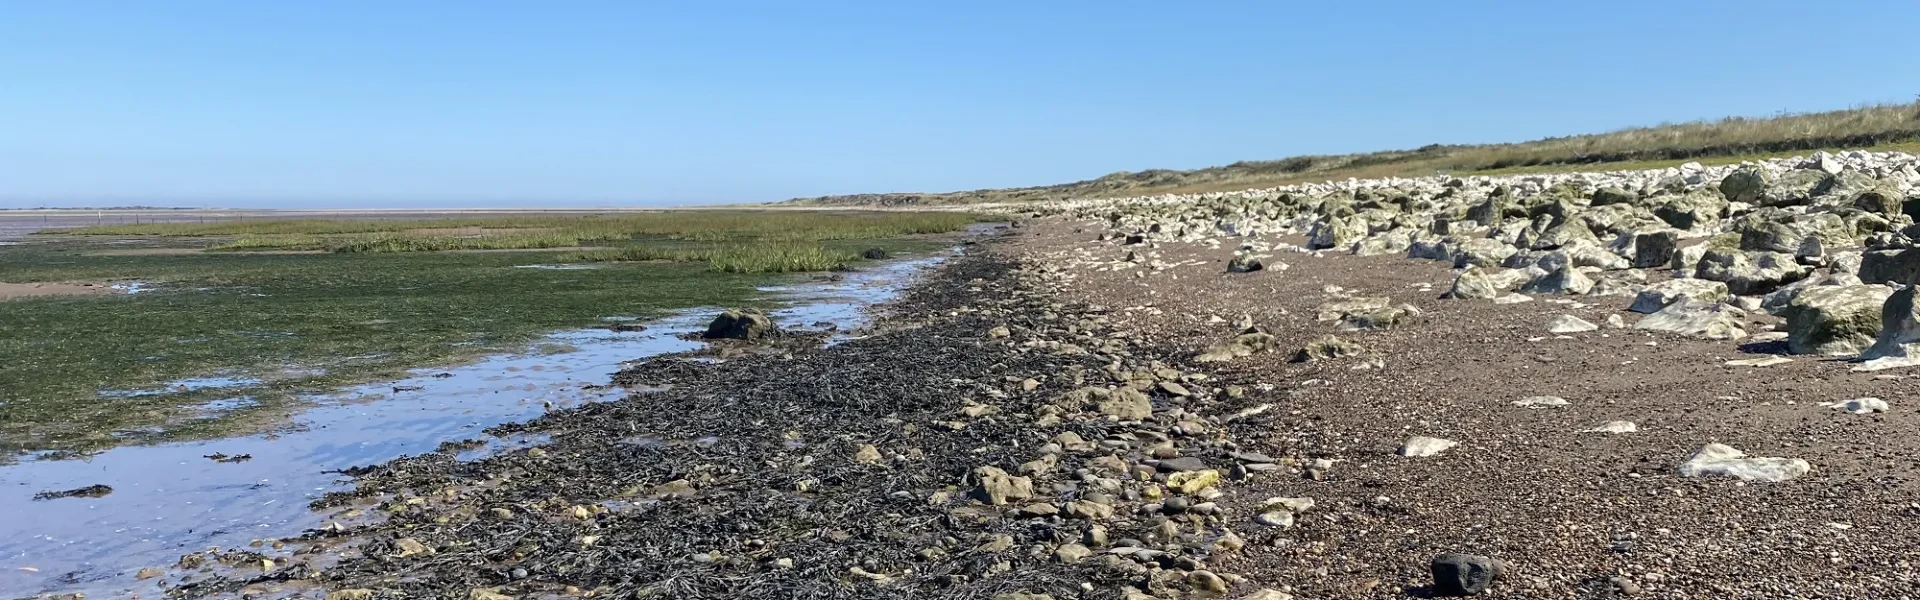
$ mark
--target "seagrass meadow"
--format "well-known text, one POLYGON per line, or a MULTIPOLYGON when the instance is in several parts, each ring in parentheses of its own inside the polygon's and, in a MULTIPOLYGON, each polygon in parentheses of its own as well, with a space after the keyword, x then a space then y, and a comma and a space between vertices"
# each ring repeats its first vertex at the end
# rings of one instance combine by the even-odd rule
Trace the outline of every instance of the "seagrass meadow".
POLYGON ((766 306, 760 287, 873 263, 866 256, 916 255, 945 248, 977 218, 960 212, 703 211, 595 215, 458 217, 430 219, 275 219, 201 223, 145 223, 50 230, 0 247, 0 283, 22 291, 84 289, 95 293, 16 293, 0 304, 0 443, 17 450, 81 452, 124 444, 221 435, 270 427, 313 392, 399 376, 411 368, 458 363, 488 354, 525 350, 550 331, 599 325, 605 317, 644 319, 693 306, 766 306), (208 417, 196 407, 244 396, 246 407, 208 417))

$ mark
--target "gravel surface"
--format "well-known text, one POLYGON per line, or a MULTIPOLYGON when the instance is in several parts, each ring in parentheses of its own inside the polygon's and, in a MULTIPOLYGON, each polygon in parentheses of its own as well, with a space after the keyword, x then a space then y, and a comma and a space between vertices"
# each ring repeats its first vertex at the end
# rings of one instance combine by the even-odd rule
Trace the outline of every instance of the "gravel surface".
MULTIPOLYGON (((1036 226, 1017 244, 1068 274, 1063 299, 1106 302, 1116 325, 1193 354, 1233 336, 1243 315, 1275 336, 1279 352, 1240 359, 1219 368, 1234 378, 1269 386, 1288 399, 1274 428, 1237 442, 1275 456, 1332 462, 1321 481, 1285 476, 1260 478, 1243 488, 1246 497, 1312 496, 1325 508, 1229 567, 1255 580, 1287 583, 1316 597, 1399 597, 1424 593, 1428 558, 1446 552, 1468 552, 1504 558, 1513 568, 1489 593, 1495 597, 1602 597, 1619 593, 1619 581, 1656 597, 1904 597, 1918 579, 1909 557, 1920 545, 1906 524, 1920 514, 1915 477, 1920 407, 1900 405, 1920 384, 1902 372, 1861 373, 1842 360, 1808 355, 1761 369, 1724 364, 1784 352, 1781 342, 1716 341, 1616 328, 1560 336, 1547 331, 1558 314, 1600 323, 1624 312, 1632 297, 1545 297, 1518 304, 1439 299, 1457 274, 1443 263, 1392 256, 1280 254, 1288 270, 1227 273, 1233 251, 1198 242, 1124 246, 1122 240, 1096 241, 1093 227, 1055 221, 1036 226), (1753 454, 1805 459, 1811 474, 1780 484, 1678 476, 1678 467, 1696 450, 1715 441, 1753 454), (1419 308, 1420 316, 1386 331, 1352 332, 1315 319, 1319 306, 1348 297, 1384 297, 1419 308), (1365 347, 1359 358, 1289 363, 1290 350, 1329 333, 1365 347), (1413 436, 1431 436, 1460 443, 1434 457, 1407 458, 1395 454, 1413 436), (1859 415, 1821 405, 1869 396, 1892 400, 1889 412, 1859 415), (1524 408, 1513 403, 1535 396, 1564 397, 1566 406, 1524 408), (1616 419, 1638 425, 1635 433, 1588 432, 1616 419)), ((1766 331, 1779 320, 1757 312, 1749 331, 1766 331)))

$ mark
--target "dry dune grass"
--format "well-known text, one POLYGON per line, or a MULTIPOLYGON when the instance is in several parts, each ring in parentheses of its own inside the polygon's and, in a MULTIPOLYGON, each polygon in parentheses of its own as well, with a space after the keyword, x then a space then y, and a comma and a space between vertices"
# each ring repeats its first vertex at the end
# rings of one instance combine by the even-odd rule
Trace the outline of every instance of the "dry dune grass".
POLYGON ((1113 173, 1096 179, 1051 186, 924 194, 869 194, 796 199, 805 204, 890 205, 993 203, 1238 190, 1341 179, 1431 175, 1439 173, 1468 174, 1650 168, 1697 160, 1710 163, 1782 156, 1812 151, 1862 148, 1920 150, 1920 102, 1864 106, 1851 109, 1756 118, 1741 117, 1633 128, 1605 133, 1548 138, 1526 142, 1482 145, 1431 145, 1411 150, 1393 150, 1362 154, 1293 157, 1279 160, 1251 161, 1194 170, 1155 170, 1113 173))
POLYGON ((1552 138, 1517 144, 1471 147, 1454 153, 1448 161, 1467 171, 1543 164, 1611 162, 1658 159, 1678 159, 1777 152, 1791 152, 1831 147, 1864 147, 1920 139, 1920 103, 1910 104, 1882 105, 1818 113, 1784 115, 1768 118, 1729 118, 1716 121, 1666 124, 1601 134, 1552 138))

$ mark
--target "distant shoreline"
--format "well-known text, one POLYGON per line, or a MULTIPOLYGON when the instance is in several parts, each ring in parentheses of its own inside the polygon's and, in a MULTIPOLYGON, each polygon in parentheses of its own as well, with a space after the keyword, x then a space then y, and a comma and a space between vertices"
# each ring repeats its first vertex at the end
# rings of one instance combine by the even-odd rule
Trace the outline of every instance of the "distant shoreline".
POLYGON ((0 215, 46 214, 53 215, 72 215, 101 213, 114 214, 221 215, 296 216, 305 215, 321 216, 336 215, 398 214, 516 214, 539 213, 572 213, 585 214, 623 212, 656 212, 672 210, 697 210, 722 208, 743 209, 758 208, 752 205, 724 205, 719 206, 661 207, 581 207, 547 208, 290 208, 176 208, 154 207, 74 208, 0 208, 0 215))
POLYGON ((112 216, 225 217, 297 218, 301 217, 330 218, 365 216, 456 216, 479 215, 571 214, 642 213, 676 211, 726 210, 775 211, 887 211, 968 210, 980 206, 915 206, 893 207, 863 206, 801 205, 772 203, 745 203, 737 204, 637 207, 483 208, 294 208, 272 209, 248 208, 0 208, 0 218, 17 218, 25 216, 76 217, 101 215, 112 216))

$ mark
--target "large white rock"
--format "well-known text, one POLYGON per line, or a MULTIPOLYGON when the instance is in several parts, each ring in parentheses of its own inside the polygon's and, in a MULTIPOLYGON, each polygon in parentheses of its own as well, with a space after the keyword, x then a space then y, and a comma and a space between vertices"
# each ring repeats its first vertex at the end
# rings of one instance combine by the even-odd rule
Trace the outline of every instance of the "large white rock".
POLYGON ((1425 436, 1415 436, 1405 442, 1399 452, 1400 456, 1413 457, 1424 457, 1436 455, 1458 445, 1455 441, 1425 436))
POLYGON ((1512 402, 1513 405, 1525 408, 1542 408, 1568 406, 1571 403, 1563 398, 1553 396, 1531 396, 1512 402))
POLYGON ((1490 276, 1486 271, 1477 267, 1469 267, 1459 274, 1450 289, 1443 297, 1451 299, 1490 299, 1498 296, 1504 291, 1498 284, 1495 278, 1490 276))
POLYGON ((1263 511, 1284 510, 1293 513, 1303 513, 1313 508, 1317 504, 1312 497, 1271 497, 1263 501, 1263 511))
POLYGON ((1554 270, 1527 283, 1520 291, 1535 294, 1569 294, 1578 295, 1585 294, 1593 288, 1594 282, 1578 269, 1569 265, 1554 270))
POLYGON ((1482 238, 1468 239, 1452 249, 1452 257, 1456 268, 1472 266, 1493 267, 1500 265, 1507 258, 1519 252, 1519 249, 1497 240, 1482 238))
POLYGON ((1746 337, 1746 332, 1740 327, 1741 321, 1732 308, 1722 304, 1695 301, 1690 298, 1683 297, 1658 312, 1643 317, 1634 325, 1634 329, 1664 332, 1718 340, 1736 340, 1746 337))
POLYGON ((1884 413, 1891 409, 1889 404, 1880 398, 1870 397, 1852 399, 1833 404, 1832 407, 1854 414, 1884 413))
POLYGON ((1696 269, 1699 262, 1703 257, 1707 249, 1706 245, 1695 245, 1681 248, 1674 252, 1671 263, 1669 265, 1672 269, 1690 273, 1696 269))
POLYGON ((1748 457, 1744 452, 1724 444, 1710 443, 1695 452, 1679 469, 1680 475, 1687 477, 1731 477, 1748 481, 1775 482, 1787 481, 1807 474, 1812 468, 1806 460, 1775 457, 1748 457))
POLYGON ((1547 272, 1536 267, 1528 267, 1502 270, 1488 274, 1493 279, 1497 287, 1502 290, 1510 290, 1546 273, 1547 272))
POLYGON ((1638 431, 1637 425, 1631 421, 1617 420, 1613 420, 1602 424, 1592 429, 1585 430, 1586 432, 1597 433, 1608 433, 1612 434, 1633 433, 1638 431))
POLYGON ((1695 271, 1695 278, 1725 282, 1730 292, 1739 295, 1756 295, 1769 293, 1784 285, 1801 279, 1810 273, 1810 268, 1797 263, 1793 255, 1779 252, 1742 252, 1734 250, 1709 250, 1702 258, 1695 271))
POLYGON ((1726 299, 1729 294, 1726 284, 1722 282, 1697 279, 1674 279, 1649 286, 1638 293, 1629 311, 1650 314, 1659 311, 1683 296, 1706 302, 1718 302, 1726 299))
POLYGON ((1724 364, 1728 366, 1743 367, 1765 367, 1794 362, 1791 359, 1776 355, 1764 355, 1766 356, 1746 359, 1737 359, 1726 361, 1724 364))
POLYGON ((1781 312, 1787 321, 1789 351, 1796 354, 1851 355, 1857 354, 1874 342, 1878 333, 1882 330, 1881 313, 1891 292, 1887 287, 1875 285, 1851 285, 1847 286, 1816 286, 1796 294, 1781 312))
MULTIPOLYGON (((1852 286, 1865 285, 1858 276, 1848 272, 1825 272, 1792 283, 1762 297, 1761 308, 1772 314, 1781 315, 1791 302, 1801 293, 1817 287, 1828 286, 1852 286)), ((1892 289, 1886 288, 1889 293, 1892 289)))
POLYGON ((1595 324, 1571 315, 1559 315, 1548 321, 1548 328, 1549 332, 1557 334, 1589 332, 1600 328, 1595 324))

